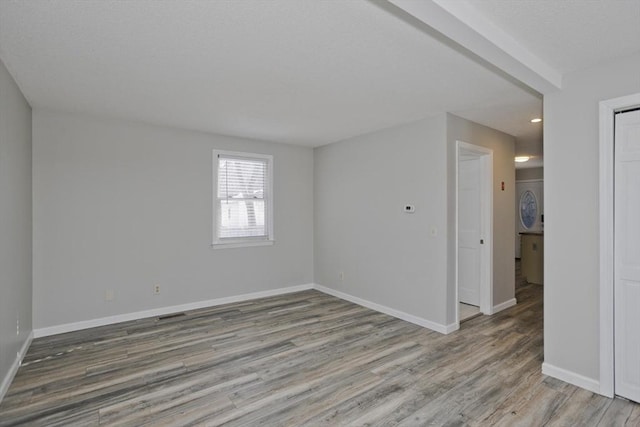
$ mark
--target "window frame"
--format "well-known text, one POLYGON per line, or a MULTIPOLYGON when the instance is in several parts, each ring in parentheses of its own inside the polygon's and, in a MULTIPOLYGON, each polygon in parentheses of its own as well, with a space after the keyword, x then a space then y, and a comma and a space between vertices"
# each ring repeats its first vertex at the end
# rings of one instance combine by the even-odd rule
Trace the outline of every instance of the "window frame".
POLYGON ((273 245, 275 241, 273 229, 273 156, 266 154, 221 150, 215 148, 212 152, 212 218, 212 240, 211 247, 215 249, 248 247, 273 245), (257 160, 266 161, 266 174, 265 187, 263 193, 263 198, 265 206, 265 226, 266 236, 252 236, 228 238, 221 238, 217 235, 218 191, 219 156, 252 160, 257 160))

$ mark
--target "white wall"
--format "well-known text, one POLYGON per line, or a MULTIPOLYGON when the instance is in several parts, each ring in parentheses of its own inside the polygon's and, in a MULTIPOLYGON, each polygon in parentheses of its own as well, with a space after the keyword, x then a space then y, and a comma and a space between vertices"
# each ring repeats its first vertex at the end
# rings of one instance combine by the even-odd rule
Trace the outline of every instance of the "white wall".
POLYGON ((34 328, 40 328, 157 308, 310 283, 313 279, 313 151, 308 148, 228 137, 35 109, 33 116, 34 261, 34 328), (273 246, 215 250, 210 247, 212 228, 212 152, 214 148, 274 155, 274 229, 276 242, 273 246), (115 290, 115 300, 105 301, 106 289, 115 290), (161 284, 161 294, 155 297, 151 291, 154 284, 161 284))
POLYGON ((32 147, 31 142, 31 108, 1 61, 0 62, 0 400, 17 365, 16 356, 28 338, 32 330, 32 227, 31 162, 32 147))
POLYGON ((599 174, 599 115, 598 107, 599 101, 640 92, 640 54, 563 76, 563 90, 547 95, 544 100, 545 204, 545 285, 544 306, 545 328, 545 363, 594 380, 599 381, 599 174))
MULTIPOLYGON (((515 288, 515 250, 513 240, 513 231, 515 227, 515 218, 513 206, 515 205, 515 176, 514 153, 515 138, 509 135, 496 130, 464 119, 451 114, 447 114, 447 131, 449 172, 448 181, 448 200, 449 212, 455 212, 455 159, 456 140, 484 147, 493 150, 493 302, 494 306, 508 302, 514 298, 515 288), (505 182, 505 191, 501 190, 501 182, 505 182)), ((455 218, 452 213, 448 218, 449 242, 448 248, 449 294, 449 301, 454 301, 455 283, 455 218)), ((455 307, 449 304, 447 322, 455 321, 455 307)))
POLYGON ((535 167, 533 168, 524 168, 516 170, 516 180, 524 180, 543 179, 543 167, 535 167))
POLYGON ((315 281, 319 284, 444 326, 446 321, 446 260, 447 192, 446 133, 445 115, 440 115, 426 120, 361 136, 315 149, 315 281), (403 204, 413 204, 417 210, 412 214, 403 213, 403 204), (436 238, 429 235, 432 227, 439 229, 436 238), (339 272, 344 271, 344 280, 340 280, 339 272))

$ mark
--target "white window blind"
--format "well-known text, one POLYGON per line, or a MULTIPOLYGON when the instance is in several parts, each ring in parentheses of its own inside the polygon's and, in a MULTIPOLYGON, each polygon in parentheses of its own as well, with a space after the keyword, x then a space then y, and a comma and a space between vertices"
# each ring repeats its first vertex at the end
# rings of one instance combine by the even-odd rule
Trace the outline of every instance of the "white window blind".
POLYGON ((214 243, 220 243, 250 240, 270 240, 270 193, 270 160, 269 156, 225 154, 219 151, 214 159, 217 163, 216 218, 214 243))

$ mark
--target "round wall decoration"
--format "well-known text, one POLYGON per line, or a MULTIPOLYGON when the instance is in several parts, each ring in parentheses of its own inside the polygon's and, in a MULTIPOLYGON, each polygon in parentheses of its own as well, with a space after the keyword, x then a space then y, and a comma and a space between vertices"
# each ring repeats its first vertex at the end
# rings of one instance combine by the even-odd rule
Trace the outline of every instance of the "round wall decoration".
POLYGON ((528 189, 521 195, 520 200, 519 206, 520 218, 522 225, 527 229, 531 229, 536 222, 538 206, 537 200, 534 193, 528 189))

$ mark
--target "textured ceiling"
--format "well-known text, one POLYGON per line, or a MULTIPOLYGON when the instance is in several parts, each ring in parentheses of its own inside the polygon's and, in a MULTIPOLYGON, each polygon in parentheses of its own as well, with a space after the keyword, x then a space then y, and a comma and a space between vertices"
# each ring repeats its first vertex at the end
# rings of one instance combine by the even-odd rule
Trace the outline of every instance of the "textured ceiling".
POLYGON ((474 9, 515 38, 522 46, 562 73, 590 67, 600 62, 619 57, 630 55, 640 50, 640 0, 466 0, 474 9))
MULTIPOLYGON (((118 1, 110 0, 1 0, 0 5, 0 56, 33 106, 139 121, 196 130, 312 146, 317 146, 447 111, 517 136, 517 153, 542 156, 542 126, 529 123, 529 119, 542 113, 540 97, 489 68, 432 36, 434 32, 414 24, 385 5, 384 1, 260 0, 231 1, 155 0, 118 1)), ((524 48, 562 73, 640 51, 640 0, 466 0, 479 15, 504 30, 524 48)))
POLYGON ((448 111, 523 138, 541 140, 540 127, 532 128, 527 119, 541 113, 541 99, 449 47, 375 3, 366 1, 277 0, 273 1, 130 1, 92 0, 0 1, 0 55, 33 106, 148 122, 189 129, 311 146, 320 145, 448 111))

